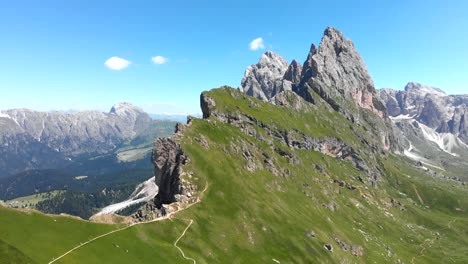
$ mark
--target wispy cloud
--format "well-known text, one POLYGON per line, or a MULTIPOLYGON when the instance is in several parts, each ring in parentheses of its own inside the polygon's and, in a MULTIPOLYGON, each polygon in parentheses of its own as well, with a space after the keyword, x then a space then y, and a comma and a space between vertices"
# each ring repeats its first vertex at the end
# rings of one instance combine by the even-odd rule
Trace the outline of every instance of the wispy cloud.
POLYGON ((115 56, 106 60, 104 64, 105 64, 106 67, 112 70, 121 70, 126 68, 132 63, 129 61, 115 56))
POLYGON ((168 62, 168 58, 166 58, 162 56, 158 56, 160 55, 153 57, 152 58, 153 63, 161 65, 162 64, 164 64, 168 62))
POLYGON ((263 49, 265 48, 264 43, 264 42, 263 38, 259 37, 260 38, 257 38, 250 42, 249 46, 250 50, 254 51, 256 50, 263 49))

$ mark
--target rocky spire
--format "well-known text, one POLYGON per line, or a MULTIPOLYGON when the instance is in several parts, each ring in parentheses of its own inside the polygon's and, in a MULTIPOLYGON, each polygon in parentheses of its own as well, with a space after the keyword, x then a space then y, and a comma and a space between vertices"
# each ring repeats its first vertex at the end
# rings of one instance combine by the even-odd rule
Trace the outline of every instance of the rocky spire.
POLYGON ((313 44, 303 67, 301 82, 298 89, 299 94, 303 95, 307 99, 306 93, 309 87, 316 92, 336 110, 352 116, 347 110, 343 104, 339 102, 350 102, 354 101, 359 107, 369 109, 381 117, 385 116, 385 108, 378 98, 376 90, 362 58, 354 46, 351 40, 347 39, 341 32, 334 28, 328 27, 325 31, 318 49, 313 44))
POLYGON ((297 60, 293 60, 289 66, 288 67, 283 77, 283 90, 291 90, 298 85, 301 79, 302 70, 302 66, 297 60))
POLYGON ((283 84, 282 86, 283 77, 288 67, 288 63, 279 55, 271 51, 266 51, 261 57, 258 63, 251 65, 246 69, 245 74, 241 82, 240 90, 249 95, 265 101, 267 101, 272 97, 283 90, 283 84))

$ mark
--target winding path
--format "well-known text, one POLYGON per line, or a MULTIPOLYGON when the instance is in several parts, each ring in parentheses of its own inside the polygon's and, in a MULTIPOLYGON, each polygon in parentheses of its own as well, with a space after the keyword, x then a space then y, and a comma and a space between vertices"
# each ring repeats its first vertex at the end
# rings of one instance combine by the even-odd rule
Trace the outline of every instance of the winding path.
MULTIPOLYGON (((143 222, 133 223, 125 227, 111 231, 101 235, 95 237, 71 249, 58 257, 52 259, 48 264, 51 264, 61 259, 67 255, 80 248, 96 240, 121 231, 125 230, 129 228, 137 225, 146 224, 154 222, 161 221, 172 218, 175 213, 180 212, 187 209, 201 201, 202 194, 206 191, 208 187, 208 183, 206 183, 205 187, 200 194, 198 200, 190 204, 186 207, 174 212, 172 212, 166 215, 149 221, 143 222)), ((180 219, 183 220, 189 220, 190 222, 181 235, 176 241, 174 245, 181 253, 183 258, 191 261, 196 264, 196 261, 192 258, 186 257, 185 254, 181 248, 177 246, 178 241, 184 236, 186 232, 193 223, 193 219, 180 219)))
POLYGON ((186 231, 189 229, 193 222, 193 220, 191 219, 180 219, 183 220, 188 220, 190 221, 188 225, 180 236, 174 243, 173 245, 181 252, 183 258, 187 260, 191 260, 194 264, 196 264, 196 260, 192 258, 186 256, 184 252, 177 244, 181 238, 185 235, 186 231))

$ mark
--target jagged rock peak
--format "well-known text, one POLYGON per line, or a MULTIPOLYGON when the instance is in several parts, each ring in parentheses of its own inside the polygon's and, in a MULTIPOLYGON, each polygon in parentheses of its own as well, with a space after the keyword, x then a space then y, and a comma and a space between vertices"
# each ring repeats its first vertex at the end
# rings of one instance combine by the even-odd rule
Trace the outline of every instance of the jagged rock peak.
POLYGON ((295 60, 294 59, 288 67, 283 77, 282 85, 283 91, 291 91, 295 89, 295 88, 299 83, 301 79, 302 69, 302 65, 297 61, 295 60))
POLYGON ((318 49, 312 44, 308 57, 303 66, 302 77, 301 83, 298 92, 307 99, 307 95, 304 94, 308 88, 311 88, 329 103, 337 110, 341 112, 346 112, 343 105, 338 104, 335 98, 342 98, 346 101, 354 101, 359 107, 370 109, 380 116, 385 116, 385 109, 379 100, 375 100, 377 93, 364 61, 356 49, 352 41, 347 38, 338 30, 329 26, 325 31, 318 49))
POLYGON ((293 60, 289 66, 288 67, 285 73, 283 78, 286 80, 290 81, 295 84, 298 84, 300 81, 302 69, 302 65, 296 60, 293 60))
POLYGON ((324 32, 324 36, 326 36, 330 38, 339 39, 341 39, 341 41, 345 41, 346 39, 342 33, 343 32, 341 32, 335 28, 331 27, 327 27, 324 32))
POLYGON ((111 109, 109 113, 111 114, 122 115, 127 115, 131 113, 137 112, 144 113, 144 111, 140 108, 128 102, 119 102, 121 103, 114 104, 111 109))
POLYGON ((414 93, 419 95, 424 96, 427 94, 433 94, 439 96, 447 96, 447 94, 442 90, 438 88, 432 87, 418 83, 414 82, 410 82, 405 86, 404 90, 409 93, 414 93))
POLYGON ((239 90, 249 95, 265 101, 267 101, 272 97, 283 90, 282 79, 288 67, 288 63, 279 55, 272 51, 268 51, 262 54, 258 63, 248 66, 240 85, 239 90))
POLYGON ((283 69, 285 64, 287 68, 288 63, 287 62, 283 57, 276 53, 272 51, 266 51, 266 52, 262 54, 260 59, 259 62, 261 64, 271 64, 275 66, 282 66, 283 69))

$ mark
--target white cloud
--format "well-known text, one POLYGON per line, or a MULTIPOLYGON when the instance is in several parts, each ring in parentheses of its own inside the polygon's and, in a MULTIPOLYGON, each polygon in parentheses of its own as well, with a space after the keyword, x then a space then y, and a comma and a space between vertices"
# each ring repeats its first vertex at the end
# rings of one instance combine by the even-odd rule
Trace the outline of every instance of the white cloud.
POLYGON ((263 40, 263 38, 258 38, 254 39, 249 45, 251 51, 252 50, 254 51, 259 49, 263 49, 265 48, 263 40))
POLYGON ((152 57, 152 59, 153 63, 158 64, 164 64, 168 62, 168 58, 166 58, 162 56, 154 56, 156 57, 152 57))
POLYGON ((112 57, 107 60, 106 59, 105 66, 108 68, 112 70, 121 70, 127 68, 131 63, 131 62, 121 58, 117 57, 113 56, 115 57, 112 57))

